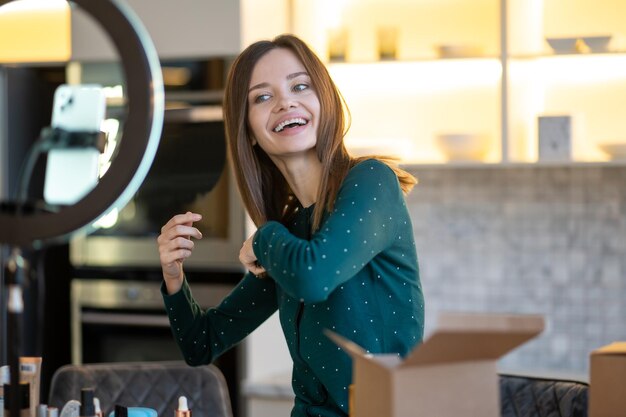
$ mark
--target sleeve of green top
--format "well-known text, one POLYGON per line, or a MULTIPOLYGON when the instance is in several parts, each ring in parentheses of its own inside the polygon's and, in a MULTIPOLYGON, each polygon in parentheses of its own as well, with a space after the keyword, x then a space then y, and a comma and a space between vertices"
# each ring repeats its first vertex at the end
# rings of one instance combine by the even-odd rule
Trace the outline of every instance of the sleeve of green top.
POLYGON ((248 272, 243 279, 217 307, 204 310, 194 301, 190 287, 185 279, 181 290, 174 294, 168 295, 163 283, 161 290, 173 334, 186 362, 193 366, 211 363, 225 351, 239 342, 266 320, 277 308, 276 292, 275 283, 270 279, 259 279, 248 272))
POLYGON ((259 262, 283 290, 292 296, 305 302, 319 302, 325 300, 334 289, 352 277, 378 254, 391 245, 396 236, 397 223, 394 219, 399 207, 403 207, 403 195, 396 175, 386 164, 375 160, 367 160, 356 165, 346 177, 337 196, 333 211, 326 216, 320 227, 309 240, 297 238, 283 225, 274 221, 268 222, 258 229, 254 237, 253 248, 259 262))

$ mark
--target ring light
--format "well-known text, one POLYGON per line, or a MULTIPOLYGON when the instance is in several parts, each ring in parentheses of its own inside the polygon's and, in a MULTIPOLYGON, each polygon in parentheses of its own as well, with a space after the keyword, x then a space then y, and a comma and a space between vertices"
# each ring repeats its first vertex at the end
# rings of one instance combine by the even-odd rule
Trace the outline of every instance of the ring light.
MULTIPOLYGON (((87 233, 92 230, 94 221, 115 208, 121 209, 133 196, 145 178, 156 153, 163 124, 164 100, 163 85, 159 60, 154 46, 145 28, 133 11, 120 0, 71 0, 95 19, 109 35, 119 54, 126 81, 128 98, 128 114, 118 152, 106 174, 101 178, 95 188, 82 199, 73 205, 65 207, 57 213, 46 213, 14 214, 0 213, 0 243, 24 247, 39 247, 48 242, 64 242, 78 232, 87 233)), ((0 0, 0 6, 11 1, 0 0)))

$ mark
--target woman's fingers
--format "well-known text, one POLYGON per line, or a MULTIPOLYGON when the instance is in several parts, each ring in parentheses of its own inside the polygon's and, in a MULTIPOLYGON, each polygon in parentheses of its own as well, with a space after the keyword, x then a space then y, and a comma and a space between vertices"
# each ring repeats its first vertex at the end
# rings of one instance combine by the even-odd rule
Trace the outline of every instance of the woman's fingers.
POLYGON ((244 264, 244 267, 251 273, 259 278, 265 278, 267 274, 265 269, 256 262, 252 262, 254 263, 248 263, 244 264))
POLYGON ((195 244, 192 240, 181 237, 178 237, 173 240, 165 241, 164 245, 159 245, 159 250, 162 263, 164 262, 169 263, 177 260, 181 260, 190 256, 194 248, 195 244))
POLYGON ((166 239, 172 240, 179 236, 183 236, 188 238, 193 237, 201 240, 202 236, 200 230, 192 226, 194 222, 201 220, 202 216, 196 213, 188 212, 187 213, 174 216, 161 228, 161 235, 166 239))
POLYGON ((254 235, 252 235, 244 242, 240 251, 239 259, 246 269, 258 277, 264 277, 266 274, 266 270, 259 264, 256 256, 253 250, 253 241, 254 235))
POLYGON ((157 239, 160 260, 165 277, 180 277, 182 269, 182 262, 192 254, 195 243, 190 238, 202 239, 202 235, 200 231, 193 226, 193 222, 201 220, 201 215, 196 213, 188 212, 174 216, 162 227, 161 232, 157 239))

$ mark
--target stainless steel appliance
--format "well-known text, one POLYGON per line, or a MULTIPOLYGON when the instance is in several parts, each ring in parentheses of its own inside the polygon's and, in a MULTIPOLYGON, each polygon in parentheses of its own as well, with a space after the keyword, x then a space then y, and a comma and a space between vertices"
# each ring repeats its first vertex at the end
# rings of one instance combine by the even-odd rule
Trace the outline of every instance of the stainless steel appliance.
MULTIPOLYGON (((72 346, 72 360, 73 364, 105 362, 163 360, 182 359, 173 339, 168 320, 163 307, 163 301, 160 292, 160 282, 148 281, 129 281, 106 279, 78 279, 73 280, 71 286, 72 346)), ((194 283, 192 288, 194 297, 204 309, 217 305, 233 289, 233 284, 223 283, 194 283)))
POLYGON ((74 267, 159 267, 159 261, 156 240, 161 228, 173 215, 189 211, 200 212, 204 218, 195 224, 203 234, 203 238, 195 242, 194 255, 186 261, 186 267, 208 270, 243 270, 237 256, 244 238, 245 213, 226 156, 226 146, 221 107, 217 105, 203 105, 166 110, 162 138, 153 164, 142 186, 127 206, 118 213, 113 213, 109 224, 90 235, 74 239, 70 245, 70 260, 74 267))

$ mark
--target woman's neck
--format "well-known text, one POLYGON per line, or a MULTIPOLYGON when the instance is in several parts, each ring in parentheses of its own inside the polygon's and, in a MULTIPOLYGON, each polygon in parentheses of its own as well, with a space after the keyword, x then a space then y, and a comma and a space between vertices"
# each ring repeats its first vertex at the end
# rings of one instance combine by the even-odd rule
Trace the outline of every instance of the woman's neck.
POLYGON ((274 160, 274 162, 285 178, 295 196, 303 207, 308 207, 316 202, 322 174, 322 165, 314 151, 308 154, 303 158, 298 158, 274 160))

